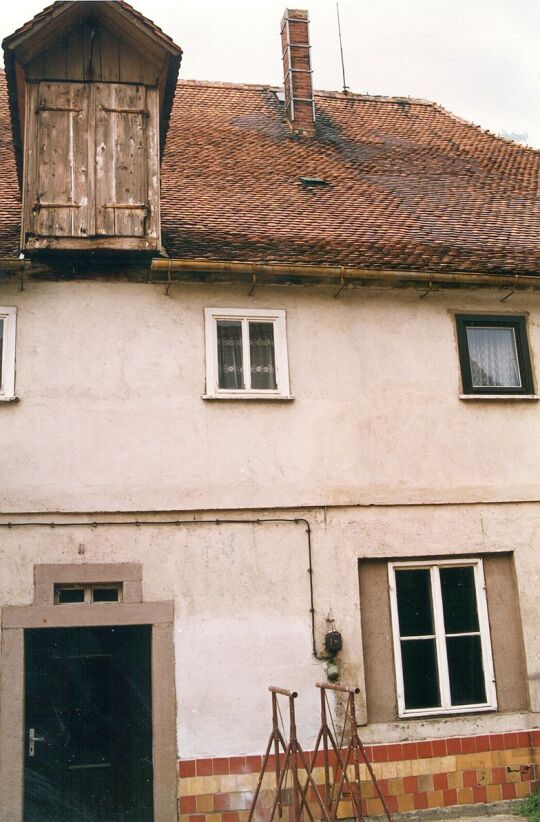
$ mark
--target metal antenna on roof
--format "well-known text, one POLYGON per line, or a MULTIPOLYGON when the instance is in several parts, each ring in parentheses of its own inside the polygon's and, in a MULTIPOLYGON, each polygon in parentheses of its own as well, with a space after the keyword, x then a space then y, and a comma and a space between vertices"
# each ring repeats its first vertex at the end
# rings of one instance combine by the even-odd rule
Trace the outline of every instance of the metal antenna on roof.
POLYGON ((349 88, 346 83, 344 59, 342 43, 342 39, 340 21, 339 6, 339 2, 336 2, 336 6, 338 29, 339 41, 340 49, 342 70, 343 82, 343 92, 348 92, 349 88))

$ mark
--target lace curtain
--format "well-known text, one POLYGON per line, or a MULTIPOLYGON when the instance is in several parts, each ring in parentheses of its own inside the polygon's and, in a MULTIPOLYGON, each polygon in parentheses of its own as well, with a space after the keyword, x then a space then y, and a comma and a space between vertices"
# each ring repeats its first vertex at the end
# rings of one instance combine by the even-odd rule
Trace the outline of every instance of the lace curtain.
POLYGON ((218 370, 218 380, 219 388, 228 389, 244 389, 242 342, 242 323, 238 320, 219 320, 217 324, 218 370))
POLYGON ((274 328, 273 322, 248 322, 249 336, 249 350, 251 363, 250 384, 246 386, 244 356, 242 338, 242 320, 218 320, 217 325, 218 374, 218 388, 229 389, 277 390, 275 359, 274 328))
POLYGON ((467 336, 471 369, 472 383, 473 387, 497 387, 514 388, 521 387, 521 383, 514 328, 467 327, 467 336))
POLYGON ((272 323, 256 322, 249 322, 249 329, 251 372, 251 388, 257 390, 277 389, 275 369, 274 334, 274 327, 272 323))

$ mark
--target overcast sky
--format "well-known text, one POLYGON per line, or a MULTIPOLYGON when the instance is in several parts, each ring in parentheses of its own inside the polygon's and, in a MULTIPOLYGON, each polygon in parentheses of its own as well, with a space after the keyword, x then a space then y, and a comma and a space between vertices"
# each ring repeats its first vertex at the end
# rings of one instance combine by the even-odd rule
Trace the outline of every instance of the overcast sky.
MULTIPOLYGON (((505 133, 540 148, 540 0, 339 0, 347 81, 351 91, 388 95, 407 95, 436 101, 455 114, 498 133, 505 133)), ((282 84, 279 24, 287 0, 131 0, 138 9, 153 20, 183 48, 181 78, 261 83, 282 84)), ((311 0, 290 5, 309 9, 311 21, 312 63, 316 89, 340 89, 342 85, 337 29, 335 0, 311 0)), ((45 6, 45 0, 19 0, 13 3, 3 0, 0 33, 3 38, 45 6)))

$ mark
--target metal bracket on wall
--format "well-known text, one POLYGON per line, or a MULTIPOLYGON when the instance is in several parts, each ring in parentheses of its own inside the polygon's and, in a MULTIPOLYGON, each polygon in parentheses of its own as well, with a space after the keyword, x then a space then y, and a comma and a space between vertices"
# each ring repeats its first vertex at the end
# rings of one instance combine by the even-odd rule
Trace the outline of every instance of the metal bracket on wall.
POLYGON ((253 296, 255 288, 257 284, 256 273, 254 270, 252 273, 252 284, 249 291, 248 292, 248 296, 253 296))
POLYGON ((343 276, 341 276, 340 279, 340 287, 336 293, 334 295, 334 299, 336 299, 340 296, 341 292, 345 289, 346 285, 345 284, 345 280, 343 276))
POLYGON ((173 260, 169 259, 169 265, 167 270, 168 278, 166 287, 165 292, 165 296, 168 296, 171 285, 171 273, 172 261, 173 260))
POLYGON ((503 297, 500 301, 502 303, 509 299, 515 292, 515 288, 517 280, 518 275, 514 275, 514 277, 510 292, 503 297))
POLYGON ((420 299, 422 299, 429 295, 431 292, 433 287, 433 283, 431 279, 429 281, 428 288, 426 291, 419 295, 420 299))

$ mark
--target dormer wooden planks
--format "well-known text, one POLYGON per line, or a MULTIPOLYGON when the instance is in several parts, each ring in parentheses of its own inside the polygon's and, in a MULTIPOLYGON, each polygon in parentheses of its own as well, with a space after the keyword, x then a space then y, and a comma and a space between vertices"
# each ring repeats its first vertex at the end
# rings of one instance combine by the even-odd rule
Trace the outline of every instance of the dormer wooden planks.
POLYGON ((88 22, 76 27, 51 47, 25 65, 26 78, 30 80, 55 80, 136 83, 151 86, 156 86, 164 69, 164 60, 153 61, 140 51, 134 49, 106 29, 96 24, 88 22))
POLYGON ((24 203, 26 225, 28 232, 37 236, 86 237, 90 231, 89 218, 89 144, 88 139, 90 92, 89 86, 82 84, 58 83, 30 84, 28 91, 28 104, 29 110, 27 140, 27 170, 24 203))
POLYGON ((21 247, 31 249, 81 249, 155 250, 159 243, 159 150, 157 89, 143 86, 118 83, 94 83, 43 82, 28 84, 23 234, 21 247))
POLYGON ((110 83, 95 85, 96 149, 96 235, 156 237, 156 200, 149 190, 156 182, 158 171, 158 156, 154 147, 155 143, 149 132, 155 131, 156 118, 155 105, 155 91, 144 87, 110 83))
POLYGON ((48 250, 156 252, 160 247, 160 165, 182 51, 158 27, 126 3, 101 0, 54 3, 3 41, 18 169, 23 195, 21 249, 27 252, 48 250))

